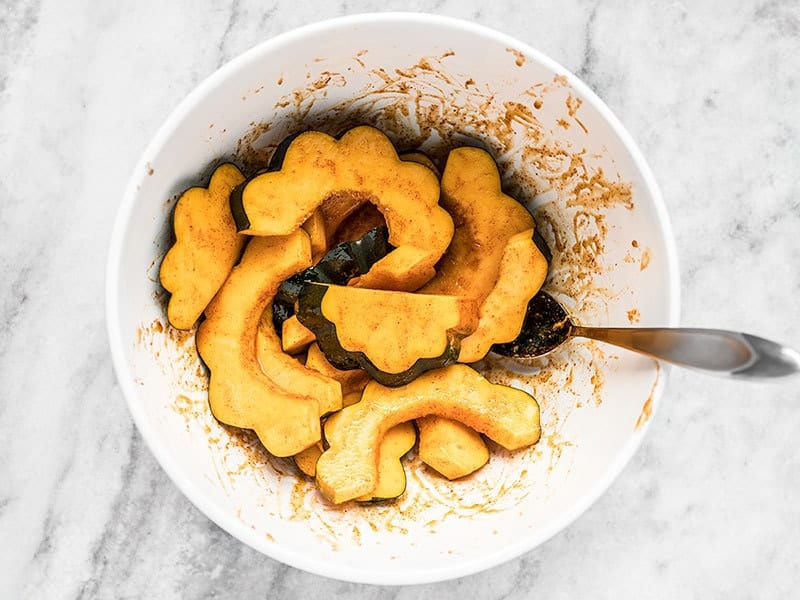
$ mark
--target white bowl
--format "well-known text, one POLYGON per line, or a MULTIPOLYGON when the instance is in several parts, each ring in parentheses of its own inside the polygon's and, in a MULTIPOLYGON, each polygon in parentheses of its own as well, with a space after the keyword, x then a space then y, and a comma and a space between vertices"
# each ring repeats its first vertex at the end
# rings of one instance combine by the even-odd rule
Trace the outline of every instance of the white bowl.
POLYGON ((678 280, 675 251, 663 203, 647 165, 627 133, 605 105, 578 79, 528 45, 471 23, 427 15, 383 13, 338 19, 304 27, 267 41, 224 66, 193 91, 168 118, 142 156, 122 201, 112 238, 107 273, 107 322, 115 369, 135 423, 157 459, 182 492, 213 521, 250 546, 282 562, 328 577, 381 584, 422 583, 470 574, 511 559, 537 546, 576 519, 609 485, 639 446, 663 390, 666 374, 653 360, 578 339, 555 353, 522 366, 492 358, 483 366, 490 375, 533 390, 542 405, 543 438, 535 447, 510 454, 493 447, 491 463, 463 481, 448 482, 426 470, 413 456, 407 463, 408 492, 394 503, 336 508, 323 501, 310 482, 297 476, 289 460, 269 459, 251 436, 219 426, 207 409, 205 377, 190 333, 180 334, 166 326, 163 291, 158 284, 158 266, 170 242, 170 218, 176 194, 190 185, 204 183, 214 164, 232 159, 245 168, 254 168, 286 134, 307 125, 335 132, 355 123, 374 123, 403 147, 419 145, 438 156, 446 144, 481 143, 493 151, 503 171, 506 187, 531 206, 555 254, 548 285, 584 324, 676 324, 678 311, 678 280))

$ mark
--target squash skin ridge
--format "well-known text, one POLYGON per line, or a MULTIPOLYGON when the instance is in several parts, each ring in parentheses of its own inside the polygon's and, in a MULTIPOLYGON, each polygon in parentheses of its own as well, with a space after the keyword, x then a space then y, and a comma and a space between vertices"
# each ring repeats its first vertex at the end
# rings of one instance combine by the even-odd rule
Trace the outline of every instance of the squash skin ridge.
POLYGON ((288 236, 251 239, 240 261, 206 310, 206 319, 199 325, 196 341, 199 355, 210 371, 209 388, 209 405, 215 418, 226 424, 255 430, 264 447, 275 456, 290 456, 321 439, 319 399, 288 391, 270 378, 260 365, 257 354, 258 324, 265 308, 284 276, 310 262, 310 243, 304 231, 298 231, 288 236), (268 272, 263 270, 262 265, 267 265, 268 272), (243 302, 246 310, 241 310, 243 302))

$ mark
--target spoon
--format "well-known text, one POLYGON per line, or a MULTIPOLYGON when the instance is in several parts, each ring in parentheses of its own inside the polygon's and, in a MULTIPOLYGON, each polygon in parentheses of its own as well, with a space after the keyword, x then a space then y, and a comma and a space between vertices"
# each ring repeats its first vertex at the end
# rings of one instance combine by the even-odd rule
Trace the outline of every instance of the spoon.
POLYGON ((494 345, 492 349, 496 354, 517 358, 531 358, 548 353, 573 337, 589 338, 645 354, 657 359, 717 375, 751 379, 770 379, 800 373, 800 353, 772 341, 744 333, 714 329, 682 328, 633 328, 585 327, 574 324, 566 311, 557 300, 542 290, 529 303, 520 335, 512 342, 494 345))

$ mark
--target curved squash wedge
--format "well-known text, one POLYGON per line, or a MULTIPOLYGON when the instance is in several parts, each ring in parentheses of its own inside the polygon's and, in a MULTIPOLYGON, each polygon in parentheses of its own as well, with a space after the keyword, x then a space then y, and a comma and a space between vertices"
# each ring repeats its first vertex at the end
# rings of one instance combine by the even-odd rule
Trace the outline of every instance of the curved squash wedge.
POLYGON ((319 404, 320 415, 325 415, 338 410, 342 408, 342 391, 339 382, 303 365, 299 360, 284 352, 281 346, 281 341, 278 337, 268 315, 272 314, 271 306, 268 306, 263 315, 258 329, 257 340, 257 358, 263 372, 276 384, 280 387, 303 396, 316 398, 319 404))
POLYGON ((457 420, 486 435, 507 449, 512 450, 536 443, 540 436, 539 407, 533 397, 521 390, 491 383, 466 365, 452 365, 446 368, 428 372, 406 386, 395 388, 387 388, 375 382, 368 384, 363 393, 361 401, 337 413, 338 427, 326 437, 329 446, 316 463, 316 479, 321 492, 334 503, 340 503, 372 493, 376 488, 378 476, 378 456, 380 441, 389 429, 400 423, 432 414, 457 420))
POLYGON ((493 344, 510 342, 515 339, 521 330, 529 302, 540 289, 547 275, 547 262, 532 237, 533 230, 527 230, 513 236, 509 239, 502 256, 495 285, 481 304, 478 325, 474 332, 462 340, 459 358, 459 362, 475 362, 484 358, 493 344))
POLYGON ((458 479, 472 473, 486 464, 489 459, 489 451, 480 434, 460 422, 434 415, 429 415, 416 420, 419 431, 419 440, 418 455, 420 460, 450 480, 458 479))
POLYGON ((225 163, 218 167, 213 173, 207 188, 193 187, 185 191, 178 200, 174 214, 173 223, 176 240, 163 259, 159 272, 162 286, 171 293, 167 311, 168 321, 177 329, 191 329, 224 282, 240 255, 247 238, 238 232, 230 212, 229 199, 232 190, 244 181, 244 177, 235 165, 225 163))
POLYGON ((535 223, 527 209, 513 198, 502 192, 500 175, 492 156, 480 148, 463 147, 454 149, 449 154, 442 179, 441 203, 452 215, 457 226, 451 245, 438 266, 437 276, 419 291, 425 293, 464 295, 474 298, 481 303, 480 323, 476 331, 462 342, 460 362, 474 362, 484 358, 493 343, 512 340, 519 333, 527 304, 540 288, 547 274, 548 261, 536 242, 535 223))
POLYGON ((416 163, 400 160, 389 138, 375 128, 362 126, 350 130, 338 140, 326 134, 313 131, 302 133, 289 144, 280 171, 264 173, 252 179, 231 196, 231 210, 240 232, 258 235, 285 235, 297 228, 328 198, 338 194, 348 194, 374 203, 384 215, 390 232, 390 242, 403 253, 404 260, 398 265, 390 254, 375 265, 361 284, 368 288, 373 278, 396 289, 414 290, 433 277, 435 264, 447 249, 453 234, 453 222, 447 212, 438 205, 439 185, 435 175, 427 168, 416 163), (407 264, 408 257, 413 255, 416 260, 412 265, 407 264), (409 252, 403 248, 411 248, 417 252, 409 252))
POLYGON ((234 268, 223 286, 206 309, 206 318, 199 327, 196 340, 199 354, 210 370, 209 402, 212 413, 221 422, 238 427, 253 429, 267 450, 275 456, 290 456, 310 446, 321 439, 319 400, 315 398, 286 391, 263 372, 257 356, 257 333, 262 315, 283 280, 309 264, 311 259, 309 238, 301 229, 288 236, 253 238, 248 245, 239 264, 234 268))
POLYGON ((473 331, 477 325, 475 301, 454 296, 431 295, 330 285, 306 283, 298 297, 298 320, 316 334, 319 346, 332 364, 341 369, 362 368, 377 381, 394 386, 405 384, 423 372, 453 363, 458 357, 461 338, 473 331))

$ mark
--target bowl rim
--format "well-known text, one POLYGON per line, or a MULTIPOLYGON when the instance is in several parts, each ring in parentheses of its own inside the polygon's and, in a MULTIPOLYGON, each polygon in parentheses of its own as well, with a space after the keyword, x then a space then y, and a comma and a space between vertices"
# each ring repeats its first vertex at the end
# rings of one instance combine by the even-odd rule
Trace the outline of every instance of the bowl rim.
MULTIPOLYGON (((677 249, 666 207, 654 176, 634 140, 608 106, 580 79, 557 62, 529 45, 497 30, 462 19, 425 13, 391 11, 343 16, 311 23, 289 30, 263 41, 229 61, 203 80, 173 109, 142 153, 129 179, 112 228, 106 265, 105 301, 106 325, 114 371, 136 427, 164 471, 183 494, 212 521, 241 542, 278 561, 314 574, 349 582, 388 585, 423 584, 463 577, 500 565, 539 546, 572 523, 603 495, 638 450, 652 421, 652 417, 628 440, 604 473, 589 491, 537 535, 525 538, 487 556, 465 560, 456 565, 429 568, 415 572, 358 568, 336 562, 313 559, 255 534, 240 521, 207 499, 202 491, 185 476, 163 442, 146 425, 147 419, 136 388, 132 371, 125 359, 122 331, 119 325, 119 268, 128 226, 149 159, 173 134, 183 120, 206 95, 234 72, 256 57, 299 39, 332 29, 399 21, 421 26, 430 25, 449 28, 483 37, 517 50, 552 71, 566 77, 570 86, 601 115, 629 153, 651 197, 658 220, 657 225, 666 248, 668 325, 675 326, 679 321, 680 293, 677 249)), ((661 373, 651 395, 653 415, 657 413, 670 369, 662 364, 661 373)))

